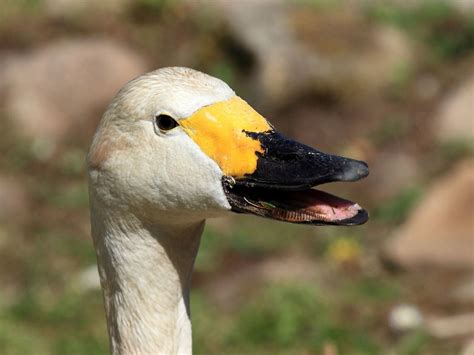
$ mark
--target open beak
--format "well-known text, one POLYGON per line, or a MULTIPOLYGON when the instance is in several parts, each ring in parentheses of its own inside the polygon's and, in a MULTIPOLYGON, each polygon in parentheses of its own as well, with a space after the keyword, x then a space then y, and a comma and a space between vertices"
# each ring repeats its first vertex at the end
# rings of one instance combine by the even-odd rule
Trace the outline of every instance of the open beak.
POLYGON ((224 175, 222 181, 224 191, 233 211, 243 213, 248 213, 288 222, 313 224, 354 225, 365 223, 368 219, 368 213, 355 203, 312 188, 321 184, 338 181, 356 181, 368 175, 368 167, 364 162, 324 153, 305 145, 286 138, 274 130, 272 126, 243 100, 236 96, 227 100, 203 107, 188 118, 180 121, 180 125, 206 155, 217 163, 224 175))
POLYGON ((231 176, 224 176, 223 181, 224 190, 233 211, 243 213, 248 213, 287 222, 320 225, 357 225, 365 223, 368 219, 368 213, 357 204, 311 187, 326 183, 338 181, 355 181, 365 177, 369 174, 368 167, 364 162, 324 153, 305 145, 286 138, 277 132, 273 130, 261 133, 247 133, 251 138, 258 139, 264 151, 258 153, 257 168, 253 173, 237 179, 231 176))

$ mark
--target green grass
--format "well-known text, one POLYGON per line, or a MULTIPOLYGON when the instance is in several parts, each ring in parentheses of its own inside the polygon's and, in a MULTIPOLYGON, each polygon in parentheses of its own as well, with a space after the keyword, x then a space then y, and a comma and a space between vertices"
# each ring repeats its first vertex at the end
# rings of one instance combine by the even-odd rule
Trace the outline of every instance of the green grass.
POLYGON ((378 206, 373 213, 373 217, 380 222, 392 224, 398 224, 405 220, 423 194, 423 189, 419 186, 412 186, 404 189, 388 201, 378 206))
POLYGON ((100 292, 86 293, 78 293, 74 291, 58 290, 49 289, 46 285, 38 285, 27 288, 6 310, 0 311, 2 322, 0 326, 0 350, 2 354, 14 353, 49 354, 106 354, 106 332, 100 292), (22 329, 22 331, 14 331, 14 329, 22 329))
MULTIPOLYGON (((229 353, 233 354, 244 353, 269 354, 273 353, 284 354, 296 354, 304 352, 320 353, 327 344, 337 344, 338 349, 345 354, 378 354, 381 346, 365 332, 361 330, 354 330, 351 322, 345 322, 344 310, 334 307, 333 299, 322 292, 316 287, 296 282, 292 283, 267 285, 257 296, 250 299, 240 312, 232 316, 236 318, 232 322, 226 321, 223 327, 219 327, 218 333, 222 333, 224 340, 218 343, 207 343, 205 338, 196 345, 197 353, 229 353), (209 347, 202 346, 206 343, 209 347)), ((198 339, 203 336, 201 326, 203 315, 199 314, 194 320, 197 328, 198 339)))
POLYGON ((465 158, 472 158, 474 155, 474 143, 470 141, 466 140, 451 140, 440 145, 437 152, 443 161, 443 165, 445 166, 449 165, 449 163, 458 161, 465 158))
POLYGON ((413 126, 409 119, 405 117, 398 115, 390 115, 383 118, 380 122, 368 135, 369 139, 373 142, 375 146, 380 147, 392 144, 396 144, 400 140, 405 137, 412 127, 413 126))

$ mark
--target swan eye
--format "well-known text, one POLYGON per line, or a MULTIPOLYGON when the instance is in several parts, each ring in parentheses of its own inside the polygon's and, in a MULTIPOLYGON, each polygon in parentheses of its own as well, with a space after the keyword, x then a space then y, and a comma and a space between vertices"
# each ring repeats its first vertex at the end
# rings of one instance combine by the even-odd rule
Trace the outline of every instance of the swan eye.
POLYGON ((168 131, 178 126, 178 125, 177 121, 172 118, 171 116, 163 114, 161 114, 157 116, 156 115, 155 119, 157 127, 162 131, 168 131))

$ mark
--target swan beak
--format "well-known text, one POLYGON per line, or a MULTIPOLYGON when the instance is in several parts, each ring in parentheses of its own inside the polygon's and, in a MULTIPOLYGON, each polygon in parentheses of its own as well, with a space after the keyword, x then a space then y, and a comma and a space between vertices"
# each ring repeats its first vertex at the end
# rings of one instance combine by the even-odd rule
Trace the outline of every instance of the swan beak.
POLYGON ((286 138, 278 132, 273 130, 263 133, 246 133, 251 137, 259 141, 264 151, 258 154, 257 166, 256 171, 241 178, 227 176, 223 177, 223 186, 228 200, 234 212, 255 214, 260 216, 288 222, 318 225, 357 225, 365 223, 368 219, 368 213, 357 204, 325 192, 313 189, 314 186, 326 183, 340 181, 346 182, 359 180, 367 176, 369 172, 367 164, 361 161, 324 153, 305 145, 286 138))
POLYGON ((223 173, 222 184, 232 210, 241 213, 248 213, 288 222, 313 224, 354 225, 365 223, 368 219, 368 213, 357 204, 312 188, 317 185, 338 181, 356 181, 369 175, 368 166, 364 162, 324 153, 305 145, 286 138, 275 130, 268 122, 242 99, 236 96, 230 99, 201 108, 191 116, 180 121, 180 125, 206 155, 216 162, 223 173))

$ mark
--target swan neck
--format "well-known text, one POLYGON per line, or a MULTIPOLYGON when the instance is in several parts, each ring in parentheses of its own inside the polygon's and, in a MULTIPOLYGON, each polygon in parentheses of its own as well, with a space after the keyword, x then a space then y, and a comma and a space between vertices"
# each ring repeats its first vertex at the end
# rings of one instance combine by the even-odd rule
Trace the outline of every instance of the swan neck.
POLYGON ((204 226, 204 221, 196 222, 185 225, 171 225, 144 223, 133 216, 102 216, 99 221, 92 212, 92 232, 96 249, 107 318, 111 352, 113 354, 191 354, 192 348, 189 296, 192 271, 199 246, 201 234, 204 226))

